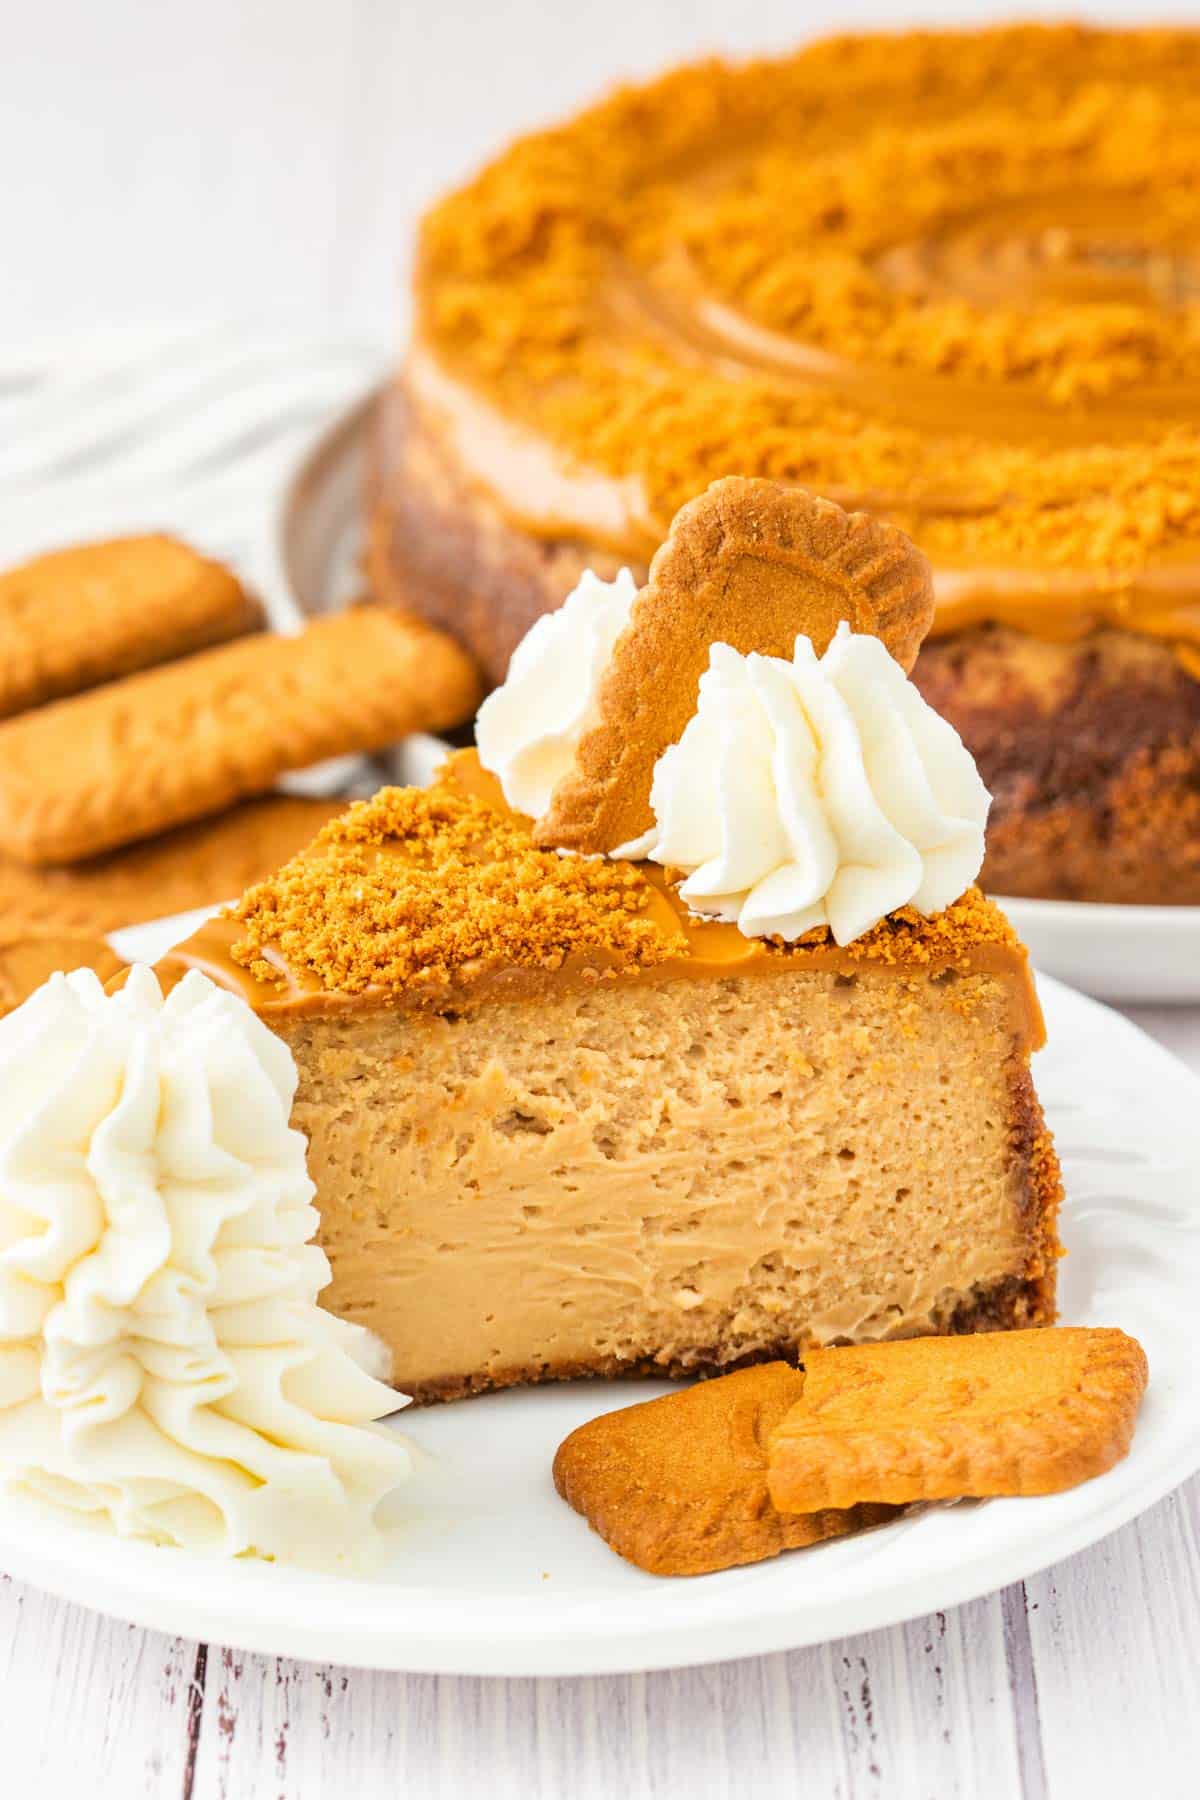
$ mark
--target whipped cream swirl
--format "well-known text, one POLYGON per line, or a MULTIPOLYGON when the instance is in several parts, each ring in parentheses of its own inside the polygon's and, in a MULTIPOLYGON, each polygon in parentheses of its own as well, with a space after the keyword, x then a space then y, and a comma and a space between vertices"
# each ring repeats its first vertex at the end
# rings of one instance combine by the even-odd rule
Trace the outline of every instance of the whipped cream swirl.
POLYGON ((692 720, 655 766, 650 800, 656 824, 644 837, 612 853, 635 859, 647 857, 687 872, 679 891, 693 913, 736 922, 743 934, 793 939, 826 924, 839 944, 848 944, 901 905, 932 914, 958 898, 980 872, 990 796, 956 730, 931 709, 877 637, 853 634, 844 622, 821 659, 806 636, 797 638, 792 662, 713 645, 692 720))
POLYGON ((579 741, 598 721, 598 688, 617 640, 627 624, 637 589, 629 569, 624 569, 609 583, 587 570, 561 607, 537 620, 514 651, 505 682, 483 702, 476 719, 476 740, 481 764, 498 776, 506 800, 515 810, 536 818, 546 811, 555 785, 571 768, 579 741))
POLYGON ((118 1533, 197 1550, 288 1559, 311 1565, 354 1566, 371 1559, 381 1541, 376 1506, 409 1473, 409 1450, 375 1421, 406 1402, 380 1381, 387 1355, 370 1334, 321 1310, 315 1298, 331 1277, 327 1258, 311 1240, 318 1224, 302 1135, 288 1125, 297 1076, 291 1054, 242 1001, 193 971, 164 1001, 153 972, 140 966, 111 998, 90 971, 55 976, 0 1025, 0 1483, 111 1525, 118 1533))

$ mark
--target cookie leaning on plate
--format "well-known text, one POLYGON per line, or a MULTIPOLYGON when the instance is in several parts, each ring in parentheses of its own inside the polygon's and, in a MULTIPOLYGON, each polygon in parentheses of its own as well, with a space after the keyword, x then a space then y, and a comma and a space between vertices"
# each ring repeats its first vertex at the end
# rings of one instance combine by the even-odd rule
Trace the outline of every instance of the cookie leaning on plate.
POLYGON ((607 1414, 577 1429, 559 1446, 552 1471, 558 1492, 618 1554, 654 1575, 692 1575, 757 1561, 887 1521, 894 1509, 878 1506, 814 1509, 804 1516, 787 1516, 774 1505, 767 1490, 767 1444, 803 1393, 804 1374, 783 1362, 773 1362, 701 1383, 680 1392, 607 1414))

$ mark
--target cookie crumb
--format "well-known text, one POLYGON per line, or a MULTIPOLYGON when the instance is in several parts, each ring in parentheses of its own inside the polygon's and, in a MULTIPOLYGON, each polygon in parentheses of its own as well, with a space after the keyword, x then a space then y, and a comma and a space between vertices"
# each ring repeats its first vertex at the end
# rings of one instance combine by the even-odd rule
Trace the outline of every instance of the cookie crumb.
MULTIPOLYGON (((490 778, 482 777, 474 751, 450 759, 430 789, 387 788, 330 821, 302 854, 250 889, 229 916, 243 927, 231 955, 259 980, 283 990, 289 984, 280 967, 330 993, 399 995, 414 988, 463 984, 495 967, 556 971, 571 957, 588 953, 627 972, 703 959, 703 921, 688 919, 668 886, 673 925, 661 903, 662 889, 637 864, 544 851, 532 841, 532 822, 468 787, 499 793, 490 778)), ((1005 915, 974 887, 944 911, 927 919, 910 907, 898 910, 837 954, 848 963, 877 963, 915 970, 969 968, 973 954, 985 946, 1019 954, 1019 942, 1005 915)), ((760 939, 761 954, 796 959, 833 947, 828 928, 818 928, 793 945, 760 939)))

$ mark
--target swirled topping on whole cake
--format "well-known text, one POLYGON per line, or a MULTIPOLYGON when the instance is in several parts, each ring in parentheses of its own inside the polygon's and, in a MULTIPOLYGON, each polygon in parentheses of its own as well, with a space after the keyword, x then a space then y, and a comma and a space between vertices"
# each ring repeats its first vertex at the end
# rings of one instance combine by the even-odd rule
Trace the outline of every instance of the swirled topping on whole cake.
MULTIPOLYGON (((513 515, 644 553, 680 504, 713 478, 735 472, 788 480, 898 519, 939 565, 1103 570, 1107 580, 1087 584, 1086 607, 1101 607, 1119 573, 1195 551, 1200 533, 1200 185, 1200 37, 1190 32, 1105 33, 1072 26, 828 40, 782 60, 686 67, 518 143, 429 217, 422 238, 414 390, 453 410, 458 386, 554 447, 561 479, 553 489, 518 458, 505 477, 479 432, 475 450, 513 515), (598 503, 593 475, 615 483, 598 503)), ((1168 590, 1137 601, 1146 631, 1200 643, 1200 606, 1168 590)), ((1063 614, 1084 608, 1079 587, 1052 596, 1063 614)), ((959 595, 938 594, 945 628, 959 595)))
POLYGON ((462 636, 495 687, 527 630, 590 570, 610 580, 626 565, 639 584, 675 510, 711 481, 734 473, 793 484, 900 525, 933 565, 935 611, 915 681, 964 738, 994 799, 983 882, 999 893, 1200 905, 1200 51, 1200 32, 1055 26, 833 38, 777 59, 685 66, 517 142, 428 216, 420 239, 413 344, 375 419, 367 567, 377 592, 462 636))

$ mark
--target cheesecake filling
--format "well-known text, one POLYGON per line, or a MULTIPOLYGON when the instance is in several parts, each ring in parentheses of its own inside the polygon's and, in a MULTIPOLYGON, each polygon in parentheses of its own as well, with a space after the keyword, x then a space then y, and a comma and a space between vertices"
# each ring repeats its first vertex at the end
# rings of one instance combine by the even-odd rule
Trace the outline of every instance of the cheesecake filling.
POLYGON ((312 1173, 324 1198, 321 1233, 335 1272, 330 1304, 388 1339, 405 1390, 426 1401, 508 1383, 592 1373, 715 1371, 767 1353, 792 1357, 806 1344, 898 1336, 988 1322, 1032 1322, 1054 1256, 1042 1239, 1046 1200, 1027 1149, 1042 1127, 1022 1059, 1020 1001, 1012 983, 984 974, 941 983, 868 971, 854 980, 781 962, 767 1002, 759 982, 739 973, 714 981, 559 989, 534 1007, 487 1005, 440 1018, 290 1013, 279 1020, 303 1070, 295 1120, 310 1139, 312 1173))

